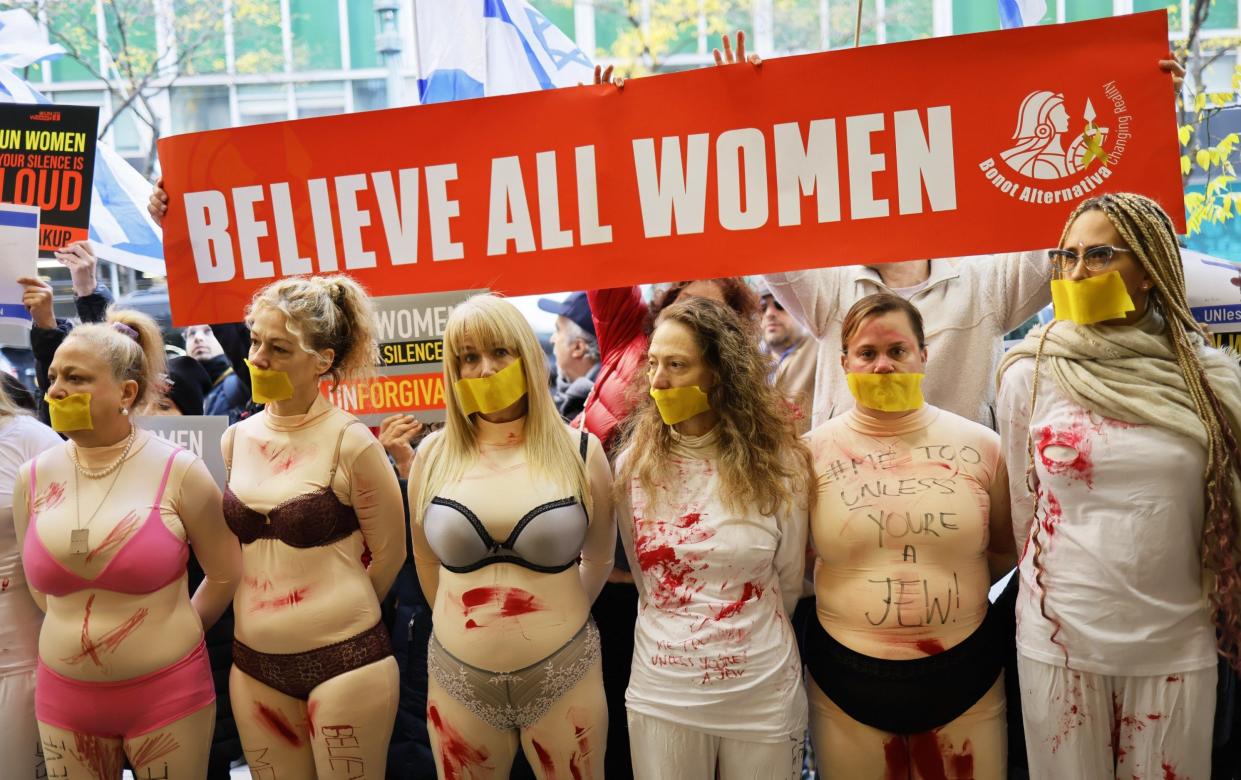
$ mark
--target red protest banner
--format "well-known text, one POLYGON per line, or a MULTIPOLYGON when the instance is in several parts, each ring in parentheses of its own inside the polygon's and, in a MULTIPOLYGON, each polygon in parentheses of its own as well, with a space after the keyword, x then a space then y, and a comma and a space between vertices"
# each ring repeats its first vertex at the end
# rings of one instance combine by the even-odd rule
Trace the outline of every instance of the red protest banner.
POLYGON ((1100 191, 1136 190, 1157 198, 1179 222, 1182 212, 1172 81, 1155 64, 1168 53, 1166 15, 1157 13, 878 46, 632 80, 623 88, 587 87, 214 131, 161 139, 159 150, 171 203, 164 234, 174 322, 181 324, 238 319, 252 291, 282 275, 347 271, 378 295, 489 287, 510 294, 1036 248, 1054 243, 1074 202, 1100 191))

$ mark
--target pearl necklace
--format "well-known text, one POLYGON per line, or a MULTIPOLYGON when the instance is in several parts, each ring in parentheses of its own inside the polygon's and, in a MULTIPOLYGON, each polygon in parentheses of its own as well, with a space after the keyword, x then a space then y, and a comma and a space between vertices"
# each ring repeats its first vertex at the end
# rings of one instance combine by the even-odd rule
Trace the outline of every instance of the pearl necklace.
POLYGON ((100 470, 90 470, 83 467, 78 459, 77 446, 76 442, 68 450, 69 456, 77 472, 90 479, 101 479, 115 472, 125 461, 130 452, 135 439, 136 431, 135 427, 131 424, 129 433, 124 450, 118 460, 100 470))

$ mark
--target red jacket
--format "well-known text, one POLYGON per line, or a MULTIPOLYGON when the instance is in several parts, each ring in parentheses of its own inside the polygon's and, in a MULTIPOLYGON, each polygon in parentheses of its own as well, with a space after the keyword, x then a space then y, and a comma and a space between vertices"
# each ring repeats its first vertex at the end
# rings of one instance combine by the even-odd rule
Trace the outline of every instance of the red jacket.
POLYGON ((644 366, 649 340, 645 331, 648 309, 638 286, 587 291, 600 353, 601 366, 592 390, 585 403, 583 411, 574 421, 574 427, 584 426, 599 439, 610 454, 617 428, 632 410, 629 388, 644 366))

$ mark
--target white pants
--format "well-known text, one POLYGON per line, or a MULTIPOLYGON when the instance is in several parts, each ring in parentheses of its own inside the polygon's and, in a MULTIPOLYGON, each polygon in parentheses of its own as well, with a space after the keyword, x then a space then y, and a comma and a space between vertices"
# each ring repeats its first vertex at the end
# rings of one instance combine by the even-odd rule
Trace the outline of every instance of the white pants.
POLYGON ((1018 667, 1031 780, 1057 780, 1070 777, 1087 778, 1174 777, 1178 780, 1210 780, 1217 671, 1214 667, 1192 672, 1144 677, 1113 677, 1073 671, 1019 656, 1018 667))
POLYGON ((628 711, 627 716, 634 780, 752 780, 795 780, 800 777, 804 750, 804 735, 800 731, 777 743, 765 743, 718 737, 660 719, 628 711))
POLYGON ((6 780, 31 780, 46 776, 39 748, 39 734, 34 712, 35 671, 31 669, 24 672, 14 672, 0 676, 0 723, 4 724, 0 731, 0 776, 6 780))

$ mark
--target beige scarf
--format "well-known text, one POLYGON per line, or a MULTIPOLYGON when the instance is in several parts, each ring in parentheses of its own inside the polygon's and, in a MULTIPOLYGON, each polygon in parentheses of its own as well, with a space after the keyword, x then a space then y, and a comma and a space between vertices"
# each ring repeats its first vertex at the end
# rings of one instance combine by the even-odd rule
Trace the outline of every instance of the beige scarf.
MULTIPOLYGON (((1129 423, 1159 426, 1188 437, 1206 447, 1207 433, 1196 412, 1175 355, 1163 316, 1152 306, 1134 326, 1082 326, 1069 321, 1058 321, 1031 332, 1022 342, 1007 353, 999 369, 999 378, 1017 360, 1037 357, 1043 330, 1048 329, 1043 345, 1040 372, 1049 370, 1060 390, 1074 403, 1099 415, 1129 423)), ((1236 436, 1241 437, 1241 368, 1234 354, 1202 345, 1197 356, 1236 436)), ((1231 484, 1235 524, 1241 524, 1241 478, 1234 472, 1231 484)))

